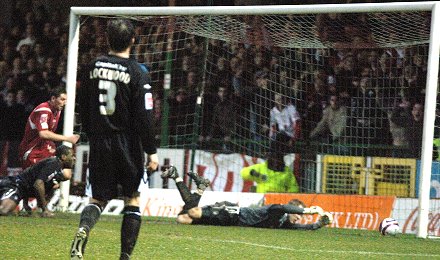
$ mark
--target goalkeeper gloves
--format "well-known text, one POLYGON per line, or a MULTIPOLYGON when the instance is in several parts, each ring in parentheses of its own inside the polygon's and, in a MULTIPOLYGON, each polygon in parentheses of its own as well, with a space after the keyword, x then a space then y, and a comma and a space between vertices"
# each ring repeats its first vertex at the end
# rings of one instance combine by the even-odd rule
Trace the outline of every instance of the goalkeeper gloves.
POLYGON ((333 217, 331 213, 329 212, 324 212, 319 221, 322 223, 322 226, 325 226, 332 223, 333 221, 333 217))
POLYGON ((319 214, 320 216, 324 215, 324 212, 322 208, 318 206, 312 206, 309 208, 304 208, 303 214, 319 214))
POLYGON ((258 172, 253 169, 250 170, 250 175, 254 177, 257 177, 257 179, 260 175, 258 172))
POLYGON ((259 178, 263 181, 266 181, 267 179, 267 175, 263 174, 261 174, 255 170, 253 168, 250 172, 250 175, 254 177, 259 178))

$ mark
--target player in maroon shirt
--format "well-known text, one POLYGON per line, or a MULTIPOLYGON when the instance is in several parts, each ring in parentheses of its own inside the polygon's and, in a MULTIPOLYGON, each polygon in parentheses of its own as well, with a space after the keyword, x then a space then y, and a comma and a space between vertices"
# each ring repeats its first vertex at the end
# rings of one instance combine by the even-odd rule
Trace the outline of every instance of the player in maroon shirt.
POLYGON ((56 147, 54 142, 58 142, 65 141, 74 144, 78 141, 79 135, 66 136, 54 133, 57 128, 61 112, 66 103, 67 99, 66 90, 63 88, 56 88, 51 93, 49 101, 42 103, 35 108, 30 115, 27 122, 24 135, 19 147, 19 155, 22 162, 22 168, 25 169, 43 159, 54 155, 56 147))

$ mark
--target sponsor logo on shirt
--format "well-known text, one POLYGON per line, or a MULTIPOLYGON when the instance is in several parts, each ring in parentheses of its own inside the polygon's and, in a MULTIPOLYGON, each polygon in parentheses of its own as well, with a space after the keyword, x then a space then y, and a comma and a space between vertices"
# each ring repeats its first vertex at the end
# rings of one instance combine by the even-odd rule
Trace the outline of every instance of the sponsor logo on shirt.
POLYGON ((152 93, 146 93, 145 96, 145 109, 148 110, 152 110, 153 108, 153 100, 152 93))
POLYGON ((48 118, 48 114, 42 114, 40 117, 40 124, 43 129, 48 129, 48 122, 47 124, 48 118))

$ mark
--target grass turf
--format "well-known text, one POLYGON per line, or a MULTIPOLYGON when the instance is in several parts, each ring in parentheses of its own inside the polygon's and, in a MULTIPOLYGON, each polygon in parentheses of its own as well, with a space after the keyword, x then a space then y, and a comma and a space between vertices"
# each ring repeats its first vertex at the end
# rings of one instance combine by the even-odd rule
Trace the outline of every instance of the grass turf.
MULTIPOLYGON (((177 225, 173 219, 163 218, 143 218, 143 223, 137 244, 131 259, 368 259, 440 259, 440 240, 418 239, 413 235, 399 235, 395 237, 382 237, 378 231, 371 231, 325 228, 315 231, 283 230, 235 227, 177 225)), ((0 241, 1 259, 69 259, 70 244, 78 225, 79 214, 58 213, 55 218, 47 219, 36 216, 28 217, 20 217, 14 216, 0 217, 0 241)), ((85 259, 118 259, 120 247, 120 234, 121 216, 103 216, 92 231, 85 255, 85 259)))

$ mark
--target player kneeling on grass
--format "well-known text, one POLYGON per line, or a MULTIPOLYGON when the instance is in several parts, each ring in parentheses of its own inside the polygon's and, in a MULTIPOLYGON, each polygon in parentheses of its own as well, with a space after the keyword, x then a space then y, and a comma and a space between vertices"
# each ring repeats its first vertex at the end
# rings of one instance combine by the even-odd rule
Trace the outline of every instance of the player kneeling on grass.
POLYGON ((72 149, 64 145, 61 145, 56 149, 55 156, 47 158, 30 167, 26 168, 19 176, 10 176, 0 179, 0 215, 7 215, 12 213, 16 208, 22 198, 37 197, 38 206, 42 209, 41 217, 52 217, 54 214, 47 209, 48 194, 52 194, 53 190, 58 189, 62 181, 70 180, 72 174, 71 170, 75 162, 75 157, 72 149))
POLYGON ((190 177, 196 182, 198 189, 195 193, 191 193, 188 187, 183 183, 183 179, 179 176, 175 167, 172 166, 161 174, 163 178, 171 178, 175 180, 178 189, 185 204, 182 211, 178 215, 177 222, 183 224, 197 224, 208 225, 231 226, 239 226, 269 228, 296 229, 315 230, 331 223, 333 218, 329 212, 325 212, 318 206, 314 206, 307 208, 303 202, 297 199, 291 200, 287 205, 279 204, 274 204, 257 207, 239 207, 237 204, 225 201, 201 207, 197 207, 204 189, 209 185, 209 180, 203 178, 195 173, 189 173, 190 177), (316 223, 310 224, 299 224, 298 222, 303 214, 319 214, 320 218, 316 223))

